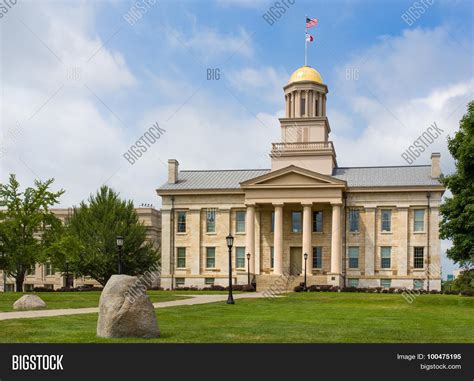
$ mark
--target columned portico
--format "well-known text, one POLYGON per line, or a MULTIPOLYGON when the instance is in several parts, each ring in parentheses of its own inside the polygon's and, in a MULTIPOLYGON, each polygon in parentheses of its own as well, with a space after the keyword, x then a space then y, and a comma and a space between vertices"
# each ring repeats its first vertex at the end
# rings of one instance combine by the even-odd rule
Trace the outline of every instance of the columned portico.
POLYGON ((341 271, 341 210, 341 204, 337 203, 332 203, 332 224, 331 247, 331 283, 334 284, 339 285, 340 281, 341 271))
MULTIPOLYGON (((247 205, 246 212, 246 254, 249 253, 250 255, 250 269, 246 268, 251 274, 255 274, 255 205, 247 205)), ((247 263, 246 266, 247 268, 247 263)))
POLYGON ((312 225, 312 204, 303 204, 303 218, 302 241, 302 256, 303 254, 302 263, 302 272, 304 272, 304 265, 305 263, 304 256, 305 252, 308 256, 308 262, 306 268, 306 272, 308 275, 312 274, 312 225))

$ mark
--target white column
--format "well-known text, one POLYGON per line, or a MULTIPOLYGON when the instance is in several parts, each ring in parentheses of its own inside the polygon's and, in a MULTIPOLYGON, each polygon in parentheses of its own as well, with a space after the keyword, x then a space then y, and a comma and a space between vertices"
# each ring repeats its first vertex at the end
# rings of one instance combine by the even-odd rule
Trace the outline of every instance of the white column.
POLYGON ((273 206, 275 207, 274 214, 274 269, 273 273, 277 275, 281 275, 283 271, 283 204, 277 204, 273 206))
POLYGON ((309 92, 307 89, 305 92, 305 116, 308 117, 309 115, 309 92))
POLYGON ((295 117, 301 117, 301 105, 300 107, 301 101, 301 92, 297 90, 295 93, 296 97, 295 108, 295 117))
POLYGON ((305 265, 304 256, 305 252, 308 256, 307 260, 306 273, 310 276, 312 273, 312 204, 303 205, 303 218, 302 241, 302 256, 303 254, 302 263, 302 273, 304 273, 304 267, 305 265))
POLYGON ((322 94, 320 93, 318 93, 318 116, 322 116, 322 94))
POLYGON ((296 96, 296 92, 292 92, 291 95, 291 116, 293 119, 296 115, 295 112, 296 96))
POLYGON ((331 273, 336 274, 341 274, 341 204, 332 204, 332 225, 331 248, 331 273))
POLYGON ((290 99, 290 95, 288 94, 286 95, 285 96, 285 104, 286 108, 285 106, 286 117, 289 118, 290 116, 289 111, 290 99))
MULTIPOLYGON (((248 252, 250 255, 250 269, 247 268, 247 271, 250 271, 251 275, 255 273, 255 205, 247 205, 246 212, 246 249, 245 256, 248 252)), ((246 261, 247 263, 247 259, 245 257, 246 261)))
POLYGON ((322 116, 326 116, 326 96, 325 93, 322 97, 322 116))
POLYGON ((261 211, 257 208, 256 212, 255 213, 255 246, 255 274, 260 274, 261 264, 261 211))

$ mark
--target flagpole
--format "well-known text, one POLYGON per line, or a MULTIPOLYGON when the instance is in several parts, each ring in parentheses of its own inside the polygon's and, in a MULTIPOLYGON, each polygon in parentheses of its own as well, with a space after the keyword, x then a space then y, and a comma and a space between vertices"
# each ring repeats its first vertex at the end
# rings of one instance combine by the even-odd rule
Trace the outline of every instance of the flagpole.
POLYGON ((305 17, 305 61, 304 65, 307 66, 307 38, 306 33, 307 35, 307 30, 306 26, 307 14, 305 17))

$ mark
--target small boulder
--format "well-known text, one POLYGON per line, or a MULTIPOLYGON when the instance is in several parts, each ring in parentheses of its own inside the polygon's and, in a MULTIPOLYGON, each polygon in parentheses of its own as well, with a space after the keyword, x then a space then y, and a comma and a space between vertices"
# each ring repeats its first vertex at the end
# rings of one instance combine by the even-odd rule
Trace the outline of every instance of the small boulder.
POLYGON ((30 310, 41 309, 46 308, 46 304, 41 298, 36 295, 32 295, 28 294, 23 296, 19 299, 13 304, 13 309, 16 310, 30 310))
POLYGON ((149 298, 140 286, 143 284, 136 277, 124 275, 113 275, 107 283, 101 294, 99 305, 99 315, 97 327, 97 336, 109 338, 129 337, 148 338, 153 338, 161 336, 160 335, 154 307, 149 298))

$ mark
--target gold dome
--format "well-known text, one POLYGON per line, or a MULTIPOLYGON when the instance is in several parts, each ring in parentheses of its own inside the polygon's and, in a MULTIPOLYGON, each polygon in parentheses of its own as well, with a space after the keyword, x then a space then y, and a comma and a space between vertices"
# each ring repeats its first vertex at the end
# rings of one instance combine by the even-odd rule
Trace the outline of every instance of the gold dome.
POLYGON ((323 81, 319 72, 313 68, 308 66, 303 66, 298 69, 294 71, 289 80, 288 84, 296 82, 305 81, 310 81, 317 82, 322 84, 324 82, 323 81))

